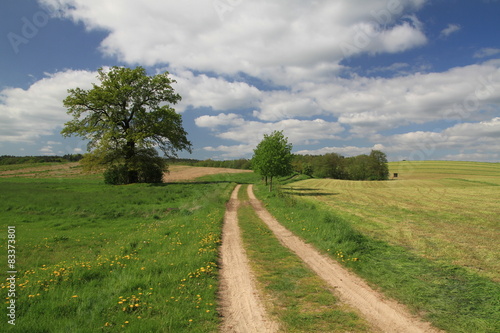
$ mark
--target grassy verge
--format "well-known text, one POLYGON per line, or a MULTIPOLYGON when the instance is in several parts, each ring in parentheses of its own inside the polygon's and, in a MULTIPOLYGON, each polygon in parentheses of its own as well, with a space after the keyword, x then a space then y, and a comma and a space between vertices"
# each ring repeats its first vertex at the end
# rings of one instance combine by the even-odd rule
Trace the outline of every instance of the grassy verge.
POLYGON ((380 288, 383 292, 409 306, 411 310, 448 332, 500 332, 500 285, 489 279, 473 274, 458 266, 429 260, 411 253, 407 249, 365 236, 353 228, 349 221, 332 211, 315 204, 279 191, 269 193, 265 187, 259 185, 256 189, 256 195, 266 203, 269 210, 283 225, 324 252, 341 262, 364 278, 375 288, 380 288))
MULTIPOLYGON (((42 179, 32 180, 17 178, 0 180, 0 217, 4 231, 0 238, 0 250, 6 263, 7 225, 16 226, 16 326, 1 323, 3 332, 9 329, 26 332, 216 332, 220 321, 216 310, 217 278, 217 261, 221 227, 226 202, 233 187, 231 183, 147 185, 108 186, 96 179, 42 179)), ((7 298, 7 283, 2 283, 2 297, 7 298)))
POLYGON ((256 273, 258 281, 264 286, 271 312, 281 322, 283 331, 290 332, 364 332, 368 330, 364 322, 354 313, 344 306, 338 304, 335 298, 324 282, 312 272, 289 250, 282 246, 265 224, 258 218, 253 209, 249 204, 245 186, 240 191, 240 199, 244 201, 239 210, 238 216, 245 246, 253 269, 256 273))

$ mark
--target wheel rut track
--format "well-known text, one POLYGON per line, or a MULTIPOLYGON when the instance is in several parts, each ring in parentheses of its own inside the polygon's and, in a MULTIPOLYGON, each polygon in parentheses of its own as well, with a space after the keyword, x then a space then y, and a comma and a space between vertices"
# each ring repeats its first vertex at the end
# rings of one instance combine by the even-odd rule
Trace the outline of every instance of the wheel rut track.
POLYGON ((222 236, 221 255, 221 289, 220 293, 221 305, 221 312, 223 317, 222 332, 261 333, 274 332, 278 332, 278 324, 268 318, 264 307, 257 291, 255 280, 251 271, 245 251, 242 242, 240 230, 238 224, 237 213, 239 202, 237 196, 241 185, 237 185, 233 191, 230 201, 227 203, 222 236))

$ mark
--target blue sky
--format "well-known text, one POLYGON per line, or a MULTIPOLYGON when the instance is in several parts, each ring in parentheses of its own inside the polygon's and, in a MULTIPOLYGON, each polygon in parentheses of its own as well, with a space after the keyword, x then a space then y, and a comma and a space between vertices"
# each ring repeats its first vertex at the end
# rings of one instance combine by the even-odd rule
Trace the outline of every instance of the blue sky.
POLYGON ((78 138, 63 138, 59 133, 68 117, 62 103, 68 88, 80 87, 87 89, 95 82, 97 68, 109 66, 144 66, 151 75, 166 71, 177 81, 174 87, 184 99, 174 108, 183 115, 184 126, 193 144, 193 153, 180 152, 181 157, 223 159, 250 158, 254 148, 264 135, 275 130, 282 130, 294 147, 294 153, 319 154, 334 152, 347 156, 369 153, 371 149, 379 149, 387 153, 390 160, 441 160, 500 161, 500 7, 499 0, 357 0, 274 0, 187 0, 181 1, 135 0, 5 0, 0 5, 0 155, 57 155, 86 152, 86 144, 78 138))

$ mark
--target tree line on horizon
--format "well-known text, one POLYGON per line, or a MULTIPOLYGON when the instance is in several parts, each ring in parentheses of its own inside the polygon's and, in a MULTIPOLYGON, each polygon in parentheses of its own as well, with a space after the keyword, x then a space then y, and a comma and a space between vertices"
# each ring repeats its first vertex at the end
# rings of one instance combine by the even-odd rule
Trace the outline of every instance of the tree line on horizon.
POLYGON ((28 164, 43 163, 53 163, 74 162, 78 162, 83 158, 83 154, 65 154, 67 155, 59 156, 52 155, 44 156, 22 156, 4 155, 0 156, 0 165, 28 164))
MULTIPOLYGON (((302 174, 316 178, 329 178, 347 180, 385 180, 389 179, 389 174, 386 154, 378 150, 372 150, 370 154, 363 154, 351 157, 345 157, 336 153, 329 153, 322 155, 304 155, 292 154, 291 165, 291 172, 302 174)), ((171 160, 174 164, 179 162, 193 166, 241 169, 253 170, 252 160, 248 159, 224 160, 216 160, 208 159, 206 160, 171 160)))
POLYGON ((316 156, 312 155, 295 155, 291 153, 293 146, 283 134, 283 131, 275 131, 268 135, 264 135, 264 139, 260 142, 254 150, 254 154, 251 161, 251 168, 256 172, 261 175, 267 186, 269 180, 269 189, 272 191, 274 177, 282 177, 292 175, 296 173, 304 174, 310 177, 323 178, 331 178, 349 180, 387 180, 389 176, 386 154, 378 150, 372 150, 369 155, 364 154, 346 158, 338 154, 334 153, 316 156))
POLYGON ((317 178, 328 178, 348 180, 389 180, 389 173, 386 154, 378 150, 372 150, 369 155, 363 154, 351 157, 345 157, 336 153, 330 153, 323 155, 295 155, 292 163, 293 171, 317 178))

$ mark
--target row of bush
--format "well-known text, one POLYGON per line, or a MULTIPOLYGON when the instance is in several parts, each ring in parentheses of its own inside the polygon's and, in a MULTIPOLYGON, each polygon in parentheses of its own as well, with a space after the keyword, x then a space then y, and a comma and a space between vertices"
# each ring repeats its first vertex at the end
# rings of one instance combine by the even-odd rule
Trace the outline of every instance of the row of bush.
POLYGON ((338 154, 333 153, 322 155, 295 155, 292 163, 293 171, 317 178, 329 178, 349 180, 387 180, 389 176, 386 153, 373 149, 369 155, 364 154, 352 157, 344 157, 338 154))
POLYGON ((72 162, 77 162, 83 158, 83 154, 69 154, 62 156, 18 156, 4 155, 0 156, 0 165, 28 164, 39 163, 49 163, 72 162))

